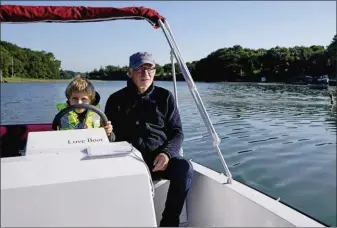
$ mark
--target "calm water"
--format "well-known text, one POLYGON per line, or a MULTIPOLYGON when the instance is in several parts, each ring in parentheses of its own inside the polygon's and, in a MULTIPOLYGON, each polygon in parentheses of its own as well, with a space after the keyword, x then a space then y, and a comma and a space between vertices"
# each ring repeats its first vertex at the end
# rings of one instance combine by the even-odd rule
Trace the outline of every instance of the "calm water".
MULTIPOLYGON (((235 179, 270 195, 276 198, 280 197, 282 201, 331 226, 336 226, 336 109, 332 109, 329 99, 325 91, 311 90, 301 86, 248 84, 236 83, 197 83, 199 91, 212 121, 219 136, 222 140, 221 147, 224 156, 235 179)), ((65 101, 64 92, 67 83, 10 83, 1 85, 1 124, 52 122, 56 113, 55 103, 65 101)), ((224 172, 196 106, 185 82, 178 82, 179 105, 185 134, 184 152, 186 156, 201 164, 220 172, 224 172)), ((110 94, 125 85, 125 82, 100 82, 95 85, 102 97, 101 104, 104 109, 106 100, 110 94)), ((172 82, 157 82, 156 83, 173 91, 172 82)))

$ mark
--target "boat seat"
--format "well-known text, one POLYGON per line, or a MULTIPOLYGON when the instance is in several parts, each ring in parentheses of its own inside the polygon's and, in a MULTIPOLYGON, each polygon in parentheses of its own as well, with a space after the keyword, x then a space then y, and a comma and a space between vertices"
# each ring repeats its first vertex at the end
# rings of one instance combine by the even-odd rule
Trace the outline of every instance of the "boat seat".
POLYGON ((1 125, 0 128, 0 151, 1 157, 12 157, 19 156, 23 155, 21 153, 25 148, 27 141, 28 133, 32 132, 43 131, 51 131, 52 129, 52 125, 50 124, 19 124, 15 125, 1 125))
POLYGON ((159 180, 154 180, 153 182, 155 189, 166 183, 169 183, 169 180, 161 179, 159 180))

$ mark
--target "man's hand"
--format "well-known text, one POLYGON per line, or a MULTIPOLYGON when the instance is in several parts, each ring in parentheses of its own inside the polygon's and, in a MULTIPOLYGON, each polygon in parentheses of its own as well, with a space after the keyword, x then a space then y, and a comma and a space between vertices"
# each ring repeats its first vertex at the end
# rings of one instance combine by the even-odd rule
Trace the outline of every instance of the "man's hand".
POLYGON ((153 165, 155 166, 152 171, 154 172, 159 171, 164 171, 167 167, 167 165, 169 161, 169 157, 164 153, 160 153, 155 159, 153 165))
POLYGON ((106 125, 104 127, 107 134, 109 137, 111 135, 113 128, 111 124, 111 121, 108 121, 106 125))

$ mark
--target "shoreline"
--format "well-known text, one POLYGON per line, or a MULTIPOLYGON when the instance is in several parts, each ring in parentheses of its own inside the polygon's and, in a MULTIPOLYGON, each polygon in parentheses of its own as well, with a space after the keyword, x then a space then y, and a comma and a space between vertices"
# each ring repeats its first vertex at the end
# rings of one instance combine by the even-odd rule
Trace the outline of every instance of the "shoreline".
MULTIPOLYGON (((24 78, 2 78, 4 79, 0 82, 3 83, 42 83, 61 82, 69 82, 73 79, 44 79, 24 78)), ((284 82, 268 82, 270 83, 262 82, 247 82, 243 81, 229 82, 220 81, 216 82, 209 82, 199 81, 195 81, 195 83, 201 82, 202 83, 252 83, 264 85, 279 85, 288 84, 284 82)), ((102 82, 121 81, 125 81, 123 80, 106 80, 88 79, 92 82, 102 82)), ((153 80, 158 82, 165 81, 169 81, 170 83, 170 80, 165 80, 155 79, 153 80)), ((185 82, 183 79, 181 82, 185 82)), ((180 82, 180 80, 178 81, 177 79, 177 82, 180 82)))
MULTIPOLYGON (((39 82, 49 83, 52 82, 69 82, 73 79, 44 79, 26 78, 3 78, 3 81, 6 83, 22 83, 39 82)), ((104 80, 91 80, 89 81, 96 82, 104 82, 104 80)), ((2 83, 4 82, 0 82, 2 83)))
MULTIPOLYGON (((0 82, 1 84, 10 83, 45 83, 64 82, 69 82, 74 78, 68 79, 47 79, 27 78, 13 78, 9 77, 11 78, 3 78, 0 82)), ((262 86, 271 85, 282 85, 303 86, 309 86, 306 84, 287 83, 285 82, 259 82, 261 81, 255 82, 237 81, 231 82, 225 81, 209 82, 199 81, 195 81, 195 83, 237 83, 242 84, 249 83, 257 84, 262 86)), ((98 83, 115 81, 125 81, 123 80, 108 80, 88 79, 92 82, 98 83)), ((172 80, 167 80, 155 79, 153 80, 158 82, 165 81, 171 81, 172 83, 172 80)), ((177 82, 186 82, 183 80, 177 80, 177 82)))

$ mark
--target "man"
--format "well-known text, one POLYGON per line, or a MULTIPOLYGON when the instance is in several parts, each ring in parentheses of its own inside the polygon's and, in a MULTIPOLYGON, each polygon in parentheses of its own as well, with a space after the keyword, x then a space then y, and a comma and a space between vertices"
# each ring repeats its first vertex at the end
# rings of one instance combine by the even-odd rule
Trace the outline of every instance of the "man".
POLYGON ((105 114, 111 122, 116 136, 116 141, 127 141, 140 151, 151 172, 152 178, 157 179, 161 178, 170 180, 170 184, 160 226, 179 226, 179 216, 182 210, 185 199, 190 188, 193 174, 193 169, 191 163, 179 155, 179 151, 181 147, 184 139, 180 117, 174 98, 171 92, 161 87, 155 86, 153 83, 155 72, 155 63, 151 54, 138 52, 129 57, 129 65, 127 86, 111 95, 107 101, 105 109, 105 114))

